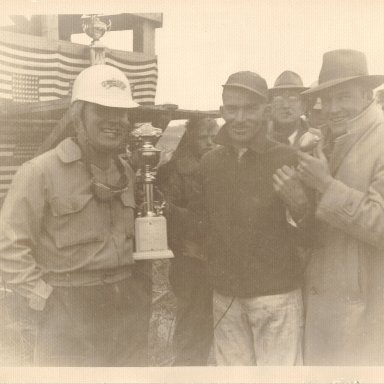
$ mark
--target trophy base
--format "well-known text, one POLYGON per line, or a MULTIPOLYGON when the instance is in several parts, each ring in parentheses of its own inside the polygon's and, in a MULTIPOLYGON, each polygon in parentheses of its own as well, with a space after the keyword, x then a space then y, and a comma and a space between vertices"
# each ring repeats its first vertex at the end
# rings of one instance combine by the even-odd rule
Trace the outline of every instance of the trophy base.
POLYGON ((134 260, 144 260, 157 259, 161 259, 174 258, 173 252, 170 250, 153 250, 151 251, 146 251, 134 252, 133 255, 134 260))
POLYGON ((139 217, 135 219, 135 232, 136 252, 133 253, 134 260, 141 260, 174 258, 172 251, 168 249, 167 241, 166 220, 163 216, 147 216, 145 217, 139 217))

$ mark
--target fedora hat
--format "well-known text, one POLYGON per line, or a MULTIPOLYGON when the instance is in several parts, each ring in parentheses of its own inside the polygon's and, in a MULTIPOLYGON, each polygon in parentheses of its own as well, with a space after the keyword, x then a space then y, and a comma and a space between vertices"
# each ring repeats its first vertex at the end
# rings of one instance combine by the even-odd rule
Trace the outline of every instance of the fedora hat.
POLYGON ((233 74, 229 76, 226 83, 222 86, 225 88, 237 88, 246 90, 255 94, 262 98, 262 99, 267 100, 268 98, 268 88, 266 80, 256 73, 249 71, 241 71, 233 74))
POLYGON ((301 93, 304 95, 314 94, 334 86, 351 81, 359 81, 373 89, 384 83, 384 75, 369 75, 367 65, 365 54, 359 51, 353 50, 342 49, 326 52, 323 56, 323 62, 319 76, 318 85, 307 90, 301 93))
POLYGON ((273 87, 268 90, 272 94, 277 91, 282 90, 292 90, 303 91, 308 89, 308 87, 304 87, 301 77, 296 73, 288 70, 281 73, 276 80, 273 87))

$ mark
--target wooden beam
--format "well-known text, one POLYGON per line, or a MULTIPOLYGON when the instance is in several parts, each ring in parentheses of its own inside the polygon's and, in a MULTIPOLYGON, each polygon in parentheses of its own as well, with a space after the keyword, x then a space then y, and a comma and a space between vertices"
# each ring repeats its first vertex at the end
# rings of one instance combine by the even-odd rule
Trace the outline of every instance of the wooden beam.
POLYGON ((155 55, 155 28, 153 24, 146 20, 137 23, 133 29, 133 51, 140 52, 151 55, 155 55))
POLYGON ((41 36, 46 38, 49 39, 55 40, 59 40, 59 28, 58 15, 42 15, 41 18, 41 36))
MULTIPOLYGON (((111 31, 117 31, 132 30, 135 26, 135 25, 144 21, 150 22, 154 28, 162 28, 162 13, 141 13, 137 14, 125 13, 120 13, 122 14, 101 15, 101 20, 106 21, 111 20, 111 31)), ((81 14, 61 14, 59 17, 59 38, 62 40, 70 40, 70 35, 77 33, 83 33, 81 14)))
POLYGON ((161 13, 137 13, 132 15, 139 17, 153 23, 154 27, 157 28, 161 28, 163 24, 163 14, 161 13))

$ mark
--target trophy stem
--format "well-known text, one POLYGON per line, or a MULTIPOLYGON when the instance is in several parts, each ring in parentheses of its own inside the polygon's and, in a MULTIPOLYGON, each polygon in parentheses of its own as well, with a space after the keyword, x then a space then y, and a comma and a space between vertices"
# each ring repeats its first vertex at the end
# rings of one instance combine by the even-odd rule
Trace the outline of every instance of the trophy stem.
POLYGON ((147 204, 147 213, 146 211, 147 216, 155 216, 154 207, 154 201, 153 188, 153 184, 151 183, 145 182, 144 184, 145 200, 147 204))

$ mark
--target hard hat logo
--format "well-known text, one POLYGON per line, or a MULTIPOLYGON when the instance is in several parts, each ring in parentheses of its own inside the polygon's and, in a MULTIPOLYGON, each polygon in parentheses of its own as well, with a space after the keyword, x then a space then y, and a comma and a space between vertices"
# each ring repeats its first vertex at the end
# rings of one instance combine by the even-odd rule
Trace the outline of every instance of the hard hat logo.
POLYGON ((123 90, 127 89, 126 88, 126 85, 122 81, 115 79, 112 79, 104 81, 100 84, 102 84, 102 86, 108 89, 112 87, 117 87, 123 90))
POLYGON ((72 92, 72 103, 77 100, 80 100, 109 107, 118 108, 136 108, 139 106, 133 99, 130 84, 125 74, 117 68, 106 64, 102 64, 89 67, 83 70, 74 81, 72 92))

